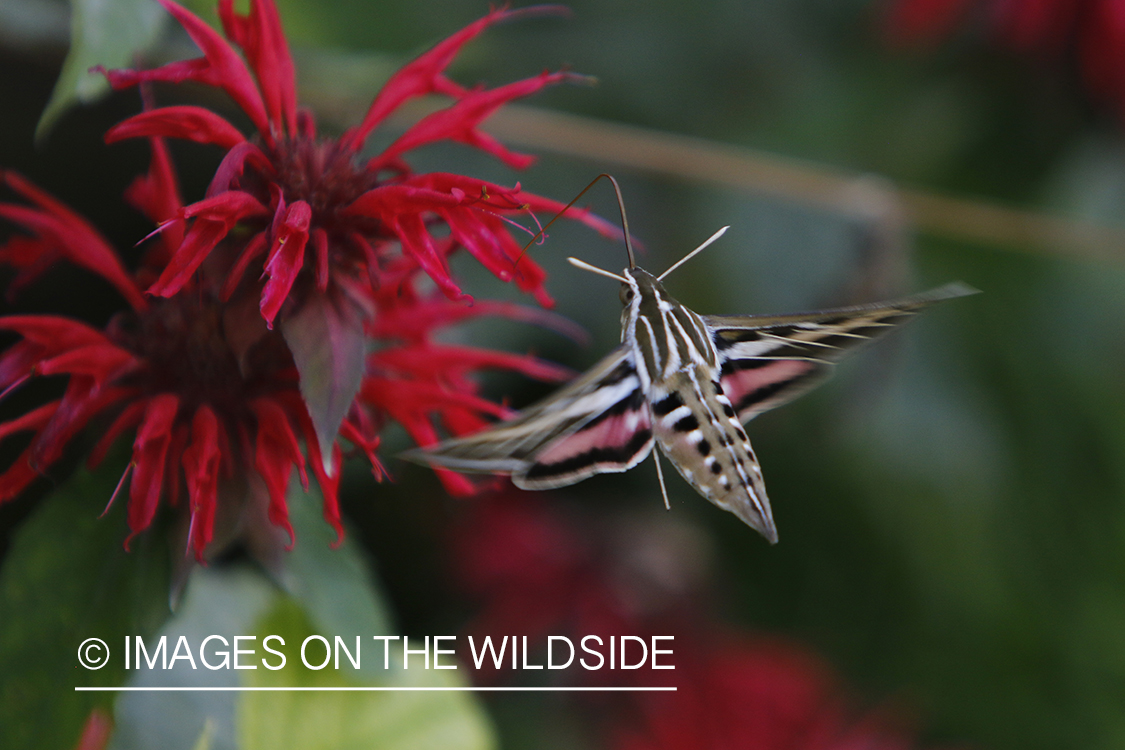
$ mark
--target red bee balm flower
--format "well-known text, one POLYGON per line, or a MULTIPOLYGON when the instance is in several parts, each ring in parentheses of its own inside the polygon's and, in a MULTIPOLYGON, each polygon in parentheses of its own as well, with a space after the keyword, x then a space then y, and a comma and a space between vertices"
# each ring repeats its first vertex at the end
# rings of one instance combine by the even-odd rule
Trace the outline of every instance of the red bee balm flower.
MULTIPOLYGON (((530 210, 557 211, 562 207, 555 202, 465 176, 444 173, 414 174, 401 157, 409 151, 443 139, 463 143, 486 151, 514 168, 526 167, 532 158, 512 152, 477 127, 505 103, 575 76, 566 72, 547 73, 493 89, 461 87, 443 74, 462 46, 490 26, 519 12, 496 10, 445 40, 397 72, 379 92, 362 122, 337 140, 318 137, 312 114, 297 108, 293 65, 275 5, 269 0, 251 0, 248 16, 235 14, 231 0, 221 0, 218 8, 227 39, 172 0, 160 0, 202 50, 205 56, 146 71, 121 70, 104 73, 116 89, 148 81, 179 82, 189 80, 222 88, 246 114, 257 131, 249 140, 218 114, 196 106, 172 106, 146 111, 117 125, 106 134, 107 143, 138 136, 164 136, 215 145, 228 151, 203 200, 186 207, 172 222, 189 224, 185 237, 149 293, 166 297, 178 292, 235 225, 253 225, 257 231, 242 246, 223 293, 228 298, 252 267, 267 278, 259 296, 262 315, 271 326, 279 313, 285 318, 311 294, 327 291, 332 284, 367 291, 380 285, 383 267, 400 248, 451 300, 465 296, 450 275, 446 255, 463 246, 502 280, 512 280, 547 304, 541 268, 526 258, 505 227, 500 215, 530 210), (422 119, 377 156, 361 163, 358 157, 369 134, 407 101, 430 93, 452 97, 455 103, 422 119), (430 232, 435 221, 447 226, 448 237, 440 241, 430 232), (246 62, 234 51, 228 39, 244 50, 246 62)), ((612 236, 616 230, 591 216, 583 220, 612 236)))
MULTIPOLYGON (((447 256, 463 247, 502 280, 511 280, 549 306, 542 270, 525 256, 509 231, 507 213, 562 210, 557 202, 469 177, 446 173, 414 174, 402 158, 407 151, 444 139, 480 148, 515 168, 529 165, 530 157, 514 153, 477 128, 483 120, 505 103, 574 76, 552 72, 492 89, 461 87, 443 74, 461 47, 489 26, 518 13, 496 10, 431 49, 393 75, 376 97, 362 123, 336 140, 318 137, 311 113, 297 109, 293 65, 272 0, 251 0, 248 16, 235 14, 231 0, 220 0, 219 11, 227 39, 171 0, 160 0, 204 52, 203 58, 172 63, 151 71, 106 71, 110 84, 119 88, 150 81, 195 81, 222 88, 246 114, 257 130, 249 139, 217 114, 197 106, 171 106, 144 111, 109 130, 107 142, 141 136, 182 138, 228 149, 204 199, 183 208, 163 222, 162 233, 180 238, 148 294, 168 298, 190 284, 207 262, 223 268, 222 301, 239 295, 255 297, 267 327, 277 320, 300 373, 300 389, 322 444, 330 444, 360 387, 367 333, 375 318, 398 306, 419 273, 426 274, 449 300, 468 300, 450 274, 447 256), (378 155, 362 163, 358 156, 368 135, 406 101, 429 93, 453 97, 453 104, 422 119, 378 155), (243 49, 246 61, 235 52, 228 39, 243 49)), ((581 220, 608 236, 618 236, 615 227, 580 211, 581 220)))
MULTIPOLYGON (((285 494, 293 464, 307 485, 306 463, 296 436, 302 435, 323 491, 326 518, 340 529, 334 481, 324 473, 315 431, 297 389, 297 375, 283 341, 249 331, 235 305, 220 305, 212 288, 148 303, 105 239, 83 219, 12 172, 0 173, 5 184, 35 205, 0 203, 0 215, 27 230, 31 236, 15 236, 0 252, 0 259, 20 258, 17 266, 37 267, 62 255, 74 257, 116 286, 131 304, 131 309, 116 316, 104 332, 67 318, 39 314, 0 317, 0 329, 17 333, 23 339, 0 355, 0 388, 6 394, 35 376, 69 376, 64 396, 0 426, 0 440, 18 432, 35 432, 27 449, 0 478, 0 503, 15 496, 61 456, 66 444, 96 416, 114 416, 90 455, 89 464, 98 465, 123 431, 135 430, 131 467, 129 525, 133 535, 150 525, 162 494, 177 506, 182 482, 187 487, 191 520, 190 541, 199 557, 212 538, 220 479, 254 470, 261 478, 269 495, 269 519, 289 531, 285 494)), ((135 183, 131 193, 138 204, 151 206, 175 204, 174 182, 159 144, 152 175, 135 183)), ((346 421, 341 433, 359 445, 367 445, 355 420, 346 421)))
MULTIPOLYGON (((199 559, 213 538, 219 497, 245 497, 261 488, 269 521, 292 534, 285 497, 294 465, 307 489, 309 462, 324 494, 324 517, 342 534, 336 491, 339 478, 326 468, 338 465, 342 453, 334 438, 322 442, 301 394, 291 346, 278 332, 267 330, 252 296, 221 300, 222 275, 204 266, 189 291, 148 302, 105 239, 85 220, 14 173, 0 171, 0 181, 32 204, 0 203, 0 216, 27 230, 0 248, 0 260, 20 269, 19 283, 61 257, 71 258, 113 284, 132 305, 101 331, 79 321, 49 315, 0 316, 0 329, 17 333, 22 339, 0 355, 0 395, 5 395, 35 377, 68 376, 64 396, 0 425, 0 440, 19 432, 35 433, 25 451, 0 478, 0 503, 15 496, 61 456, 66 445, 96 417, 110 420, 88 459, 92 466, 101 462, 117 437, 134 430, 128 521, 133 536, 151 524, 162 496, 174 507, 186 487, 190 520, 189 541, 199 559), (335 458, 323 461, 322 446, 335 458)), ((504 416, 503 408, 477 397, 469 375, 485 368, 506 368, 555 381, 567 376, 561 369, 526 356, 436 345, 428 339, 437 328, 475 315, 498 314, 554 323, 545 313, 483 303, 471 308, 443 299, 419 299, 404 281, 404 293, 383 302, 377 333, 392 342, 371 357, 372 374, 361 377, 358 388, 366 397, 343 404, 339 435, 366 454, 378 479, 384 471, 375 455, 378 428, 386 418, 399 418, 413 435, 432 440, 430 419, 439 418, 448 430, 459 433, 480 426, 484 415, 504 416)), ((154 139, 153 169, 130 188, 130 200, 153 219, 178 210, 177 190, 161 141, 154 139)), ((160 244, 147 253, 137 276, 151 279, 166 253, 160 244)))

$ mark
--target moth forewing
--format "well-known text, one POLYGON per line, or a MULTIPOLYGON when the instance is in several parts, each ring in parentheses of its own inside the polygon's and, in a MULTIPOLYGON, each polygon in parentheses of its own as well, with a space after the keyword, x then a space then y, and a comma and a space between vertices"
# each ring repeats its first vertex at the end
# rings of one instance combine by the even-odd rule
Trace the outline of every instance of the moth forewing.
POLYGON ((583 375, 556 393, 522 411, 513 418, 469 436, 448 440, 434 446, 406 451, 400 457, 462 472, 511 474, 514 484, 526 489, 548 489, 575 483, 595 473, 627 470, 645 457, 651 448, 651 431, 648 424, 649 412, 630 350, 619 346, 583 375))
POLYGON ((874 339, 878 338, 930 305, 946 300, 977 293, 973 288, 961 283, 953 283, 922 293, 893 301, 780 316, 701 316, 709 329, 719 357, 722 386, 743 424, 762 412, 789 402, 818 385, 830 375, 832 365, 874 339))

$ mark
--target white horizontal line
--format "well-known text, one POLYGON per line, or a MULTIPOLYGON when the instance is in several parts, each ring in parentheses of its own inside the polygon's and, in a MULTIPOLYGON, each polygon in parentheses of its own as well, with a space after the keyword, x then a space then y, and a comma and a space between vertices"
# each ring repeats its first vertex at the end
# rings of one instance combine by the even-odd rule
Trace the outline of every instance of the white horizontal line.
POLYGON ((276 686, 227 686, 213 687, 191 686, 160 686, 150 687, 128 686, 94 686, 90 687, 74 687, 75 692, 280 692, 421 692, 425 691, 448 692, 638 692, 677 691, 676 686, 604 687, 501 687, 479 686, 451 687, 441 686, 434 687, 332 686, 276 686))

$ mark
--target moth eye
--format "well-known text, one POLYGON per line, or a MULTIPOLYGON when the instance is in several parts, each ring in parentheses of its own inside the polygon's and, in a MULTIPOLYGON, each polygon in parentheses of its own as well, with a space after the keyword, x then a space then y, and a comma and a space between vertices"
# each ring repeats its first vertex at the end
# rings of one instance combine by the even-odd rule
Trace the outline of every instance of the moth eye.
POLYGON ((627 304, 634 298, 634 290, 629 286, 623 284, 619 294, 622 304, 627 304))

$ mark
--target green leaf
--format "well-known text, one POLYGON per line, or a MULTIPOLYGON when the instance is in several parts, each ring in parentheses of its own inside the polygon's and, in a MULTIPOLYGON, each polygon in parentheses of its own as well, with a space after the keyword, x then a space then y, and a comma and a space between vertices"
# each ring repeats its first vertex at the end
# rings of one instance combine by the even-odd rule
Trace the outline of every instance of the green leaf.
MULTIPOLYGON (((255 692, 241 694, 239 713, 239 746, 241 750, 342 750, 376 748, 383 750, 482 750, 495 747, 495 739, 480 704, 470 694, 457 692, 255 692)), ((289 656, 285 668, 275 671, 260 669, 248 673, 247 684, 259 686, 353 686, 358 684, 330 666, 321 671, 312 671, 301 665, 298 648, 305 637, 316 632, 302 609, 293 600, 284 600, 261 622, 259 637, 274 634, 284 637, 289 656)), ((449 686, 460 684, 457 671, 409 670, 394 669, 386 672, 382 685, 449 686)))
MULTIPOLYGON (((210 635, 254 635, 259 629, 258 624, 283 601, 290 602, 301 628, 315 627, 319 633, 343 636, 350 645, 357 634, 369 642, 371 635, 388 633, 388 618, 376 587, 356 545, 348 541, 334 549, 335 533, 319 514, 320 496, 315 489, 306 495, 295 481, 287 499, 297 540, 294 550, 284 556, 280 580, 292 598, 284 595, 262 569, 242 563, 193 568, 179 609, 156 636, 165 636, 171 652, 181 635, 196 648, 210 635)), ((121 695, 116 704, 114 750, 141 750, 158 746, 170 750, 189 750, 202 734, 214 748, 230 748, 236 745, 238 696, 231 692, 132 692, 121 695)), ((236 687, 250 670, 193 668, 182 659, 167 669, 132 671, 129 686, 236 687)), ((351 676, 369 680, 384 676, 381 660, 366 659, 359 675, 346 664, 351 676)), ((260 637, 255 646, 257 654, 247 660, 250 665, 265 655, 260 637)), ((287 636, 285 653, 292 660, 298 652, 287 636)))
POLYGON ((390 619, 382 600, 381 592, 370 574, 370 563, 363 557, 361 547, 347 540, 334 549, 335 531, 325 522, 318 509, 322 498, 314 485, 306 494, 297 482, 291 482, 288 500, 288 506, 297 541, 293 549, 286 557, 282 581, 288 592, 302 602, 320 631, 343 636, 361 634, 366 637, 391 633, 390 619))
POLYGON ((213 723, 209 721, 205 722, 203 730, 201 731, 197 741, 191 750, 211 750, 212 742, 212 736, 214 732, 213 723))
POLYGON ((360 388, 365 365, 365 341, 362 317, 352 302, 344 300, 334 300, 325 294, 313 293, 295 314, 289 316, 281 322, 282 332, 292 354, 300 376, 300 390, 317 434, 326 470, 331 474, 340 468, 331 466, 331 448, 340 426, 360 388))
MULTIPOLYGON (((174 653, 180 638, 184 638, 198 660, 203 643, 208 636, 217 634, 229 639, 237 635, 251 635, 261 617, 275 605, 278 594, 275 586, 256 569, 244 564, 217 565, 192 568, 182 601, 175 614, 153 638, 147 639, 147 649, 156 651, 160 637, 166 638, 166 654, 174 653)), ((116 700, 113 750, 190 750, 203 732, 214 748, 232 748, 235 742, 236 695, 230 692, 160 692, 138 691, 121 694, 116 700)), ((180 659, 172 662, 166 670, 160 661, 153 670, 135 660, 127 682, 129 687, 237 687, 241 671, 231 668, 214 670, 180 659)))
POLYGON ((169 555, 163 532, 152 528, 134 539, 131 553, 122 549, 126 534, 125 503, 119 501, 106 517, 98 519, 99 510, 112 493, 122 467, 108 464, 96 474, 81 472, 45 499, 18 531, 0 574, 0 726, 9 750, 71 749, 89 712, 95 706, 108 707, 113 694, 75 692, 75 686, 120 685, 125 678, 123 653, 124 635, 151 635, 168 615, 169 555), (102 638, 111 654, 107 665, 93 672, 80 666, 77 657, 79 645, 87 638, 102 638))
POLYGON ((91 66, 102 65, 108 68, 126 67, 133 64, 137 55, 149 49, 158 39, 167 15, 153 0, 71 0, 71 45, 55 88, 37 126, 36 140, 41 141, 67 109, 77 103, 86 104, 102 98, 110 89, 101 75, 88 73, 91 66))

